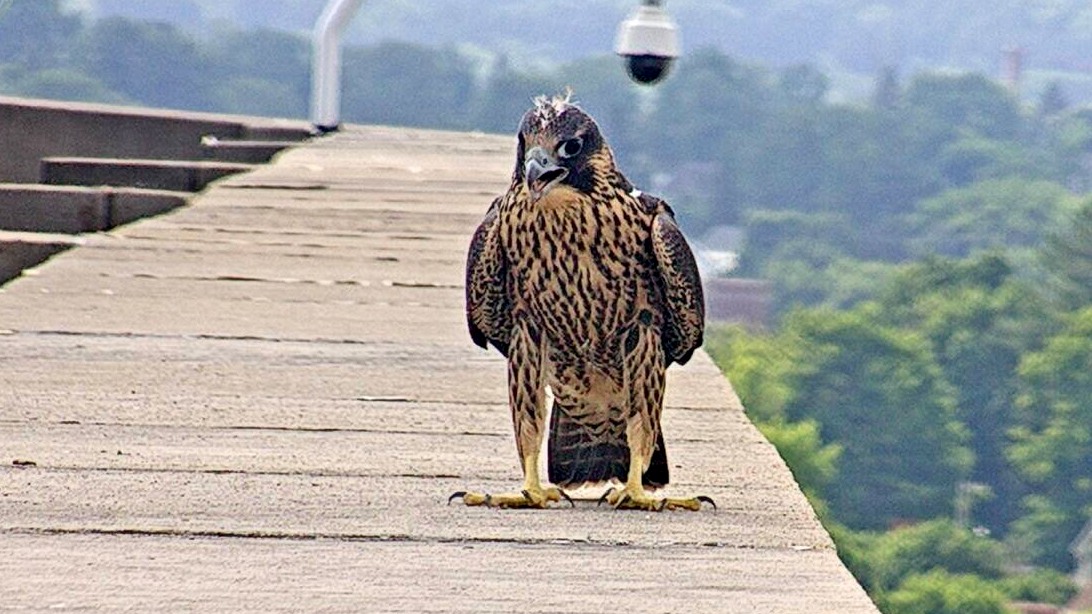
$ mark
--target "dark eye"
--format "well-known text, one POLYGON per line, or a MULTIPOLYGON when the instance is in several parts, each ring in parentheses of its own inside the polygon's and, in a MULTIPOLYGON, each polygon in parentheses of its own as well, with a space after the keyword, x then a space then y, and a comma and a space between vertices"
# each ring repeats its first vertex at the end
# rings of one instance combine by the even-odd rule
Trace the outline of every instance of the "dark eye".
POLYGON ((580 153, 583 146, 583 141, 579 138, 571 138, 560 143, 557 150, 558 154, 561 158, 570 158, 580 153))

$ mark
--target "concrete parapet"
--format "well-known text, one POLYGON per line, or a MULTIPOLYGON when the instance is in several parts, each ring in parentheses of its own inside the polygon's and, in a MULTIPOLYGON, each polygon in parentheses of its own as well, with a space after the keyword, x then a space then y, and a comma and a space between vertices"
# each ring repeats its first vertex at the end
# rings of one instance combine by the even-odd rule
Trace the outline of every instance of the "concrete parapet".
POLYGON ((302 121, 288 120, 279 120, 268 118, 262 118, 262 123, 247 123, 243 125, 241 140, 252 141, 289 141, 295 143, 302 141, 314 136, 311 126, 302 121))
POLYGON ((188 194, 170 191, 127 188, 64 186, 52 186, 33 184, 0 184, 0 230, 73 234, 106 230, 147 216, 160 214, 186 204, 188 194))
POLYGON ((165 190, 137 189, 139 188, 119 189, 99 188, 108 197, 108 212, 109 228, 127 224, 143 218, 162 214, 183 206, 188 203, 188 194, 165 190))
POLYGON ((65 235, 20 232, 0 231, 0 285, 20 275, 23 270, 37 265, 45 261, 53 255, 79 244, 81 240, 77 238, 65 235))
POLYGON ((295 144, 291 141, 244 140, 240 141, 232 140, 222 140, 214 138, 205 138, 202 143, 204 158, 208 160, 254 164, 259 164, 268 162, 279 152, 295 144))
POLYGON ((0 143, 4 143, 5 153, 0 158, 0 182, 32 183, 38 180, 40 158, 63 156, 158 159, 202 159, 201 138, 211 134, 221 139, 297 141, 310 136, 310 125, 305 121, 123 107, 119 106, 0 97, 0 143))
POLYGON ((199 191, 213 181, 232 174, 251 170, 254 165, 229 162, 96 158, 66 157, 48 157, 41 160, 40 182, 51 185, 124 186, 151 189, 193 192, 199 191))

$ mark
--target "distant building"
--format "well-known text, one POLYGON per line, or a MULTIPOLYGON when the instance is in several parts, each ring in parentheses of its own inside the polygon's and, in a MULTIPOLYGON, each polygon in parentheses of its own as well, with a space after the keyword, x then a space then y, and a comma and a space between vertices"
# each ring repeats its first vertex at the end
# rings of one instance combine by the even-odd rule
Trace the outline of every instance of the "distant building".
POLYGON ((1079 592, 1067 605, 1067 611, 1076 612, 1082 612, 1092 610, 1092 518, 1085 525, 1071 544, 1069 549, 1075 559, 1077 564, 1072 576, 1074 583, 1078 586, 1079 592))
POLYGON ((704 288, 706 304, 706 318, 709 323, 719 323, 740 324, 750 329, 763 329, 768 325, 772 302, 772 283, 764 280, 714 277, 704 279, 704 288))
POLYGON ((723 225, 718 225, 713 227, 699 238, 691 238, 690 242, 694 250, 696 259, 703 278, 724 277, 728 276, 739 265, 739 253, 742 246, 743 231, 739 227, 723 225))
POLYGON ((702 276, 706 302, 707 322, 715 323, 740 324, 752 330, 765 328, 769 322, 772 306, 772 284, 764 280, 727 277, 739 264, 739 253, 743 246, 745 232, 739 226, 718 225, 712 227, 699 238, 691 241, 695 250, 695 254, 702 276))
POLYGON ((1079 585, 1092 584, 1092 520, 1089 520, 1068 548, 1078 564, 1072 576, 1075 583, 1079 585))

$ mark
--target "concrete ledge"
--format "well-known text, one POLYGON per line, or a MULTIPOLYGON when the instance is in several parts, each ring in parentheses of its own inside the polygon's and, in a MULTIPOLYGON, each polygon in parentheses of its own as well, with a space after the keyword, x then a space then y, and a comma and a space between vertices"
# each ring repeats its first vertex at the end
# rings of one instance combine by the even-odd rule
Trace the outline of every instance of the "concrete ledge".
POLYGON ((247 123, 243 125, 242 133, 239 139, 251 141, 288 141, 294 143, 298 143, 315 136, 310 125, 303 121, 289 120, 276 120, 263 117, 261 123, 247 123))
POLYGON ((466 246, 491 197, 508 185, 513 137, 349 125, 329 139, 284 153, 254 180, 262 192, 244 193, 225 181, 166 218, 87 238, 86 245, 5 286, 0 298, 1 354, 0 419, 0 594, 10 610, 297 612, 301 611, 604 612, 623 604, 628 612, 878 614, 861 588, 854 582, 775 449, 751 425, 729 384, 704 353, 669 371, 663 422, 672 465, 673 493, 706 493, 722 505, 717 512, 647 514, 596 507, 594 490, 572 507, 534 512, 446 505, 456 489, 510 490, 519 484, 503 358, 473 346, 466 332, 463 286, 466 246))
POLYGON ((205 158, 210 160, 254 164, 268 163, 277 153, 296 144, 291 141, 241 140, 222 140, 214 138, 204 138, 202 142, 202 148, 205 158))
POLYGON ((108 197, 108 229, 133 222, 139 219, 162 214, 183 206, 188 203, 189 194, 165 190, 157 190, 133 188, 112 189, 106 188, 99 188, 108 197))
POLYGON ((0 96, 0 143, 4 144, 4 155, 0 156, 0 182, 32 183, 38 180, 40 158, 54 156, 68 156, 158 159, 202 159, 201 138, 211 134, 221 139, 298 141, 310 137, 311 125, 306 121, 117 106, 111 105, 53 101, 0 96))
POLYGON ((157 160, 72 157, 49 157, 42 159, 40 166, 40 181, 45 184, 57 185, 108 186, 124 186, 151 189, 191 192, 201 191, 207 184, 220 178, 253 169, 254 165, 229 162, 157 160))
POLYGON ((82 243, 80 239, 65 235, 18 232, 0 231, 0 285, 19 276, 23 270, 40 264, 54 255, 82 243))
POLYGON ((166 212, 186 204, 189 193, 145 189, 39 185, 35 184, 0 184, 0 230, 75 234, 101 231, 145 217, 166 212))

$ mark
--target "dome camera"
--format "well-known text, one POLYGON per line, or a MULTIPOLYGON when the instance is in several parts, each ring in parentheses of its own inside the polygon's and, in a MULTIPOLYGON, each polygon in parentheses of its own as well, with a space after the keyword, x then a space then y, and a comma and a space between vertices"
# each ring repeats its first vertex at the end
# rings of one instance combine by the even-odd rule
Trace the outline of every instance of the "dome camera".
POLYGON ((644 0, 641 6, 627 19, 619 27, 616 43, 616 52, 623 56, 628 74, 635 81, 642 84, 654 84, 666 75, 675 58, 679 57, 679 48, 677 27, 666 13, 660 6, 662 0, 644 0))

